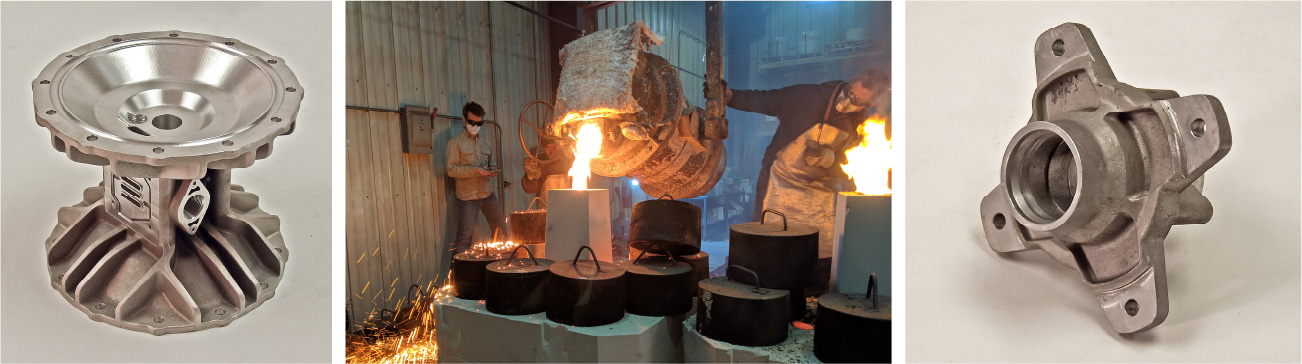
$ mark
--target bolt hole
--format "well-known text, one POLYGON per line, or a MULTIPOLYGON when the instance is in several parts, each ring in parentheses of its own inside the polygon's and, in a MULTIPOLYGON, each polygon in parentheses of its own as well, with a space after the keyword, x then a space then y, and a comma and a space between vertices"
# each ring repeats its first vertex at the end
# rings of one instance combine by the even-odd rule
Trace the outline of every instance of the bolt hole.
POLYGON ((997 229, 1003 229, 1006 224, 1006 217, 1001 213, 997 213, 994 217, 992 222, 997 229))
POLYGON ((1192 122, 1190 128, 1191 132, 1194 137, 1199 137, 1203 136, 1206 132, 1206 123, 1203 119, 1199 118, 1192 122))
POLYGON ((224 44, 228 46, 232 46, 236 43, 233 41, 226 41, 224 44))
POLYGON ((123 40, 120 38, 115 38, 111 40, 114 42, 120 42, 123 40))
POLYGON ((203 212, 205 199, 203 195, 192 195, 186 202, 183 208, 183 214, 186 219, 193 219, 198 216, 203 212))
POLYGON ((47 110, 45 113, 48 115, 53 115, 57 113, 57 111, 53 110, 47 110))
POLYGON ((162 323, 166 320, 161 316, 155 316, 153 320, 156 323, 162 323))
POLYGON ((70 54, 65 56, 67 58, 72 58, 75 56, 70 54))
POLYGON ((40 81, 40 84, 50 84, 50 81, 48 80, 44 80, 40 81))
POLYGON ((292 87, 288 87, 287 86, 286 91, 291 92, 296 92, 297 90, 296 88, 292 87))
POLYGON ((279 62, 273 59, 266 61, 270 64, 276 64, 279 62))
POLYGON ((98 139, 98 137, 93 135, 89 136, 87 136, 86 139, 88 141, 97 141, 98 139))
POLYGON ((269 287, 269 284, 265 282, 261 282, 260 285, 261 288, 265 288, 264 289, 269 287))
POLYGON ((1054 41, 1051 47, 1052 52, 1056 56, 1062 56, 1065 51, 1065 44, 1063 40, 1059 39, 1054 41))
POLYGON ((164 149, 160 147, 157 147, 153 149, 154 154, 155 153, 163 153, 164 151, 164 149))
POLYGON ((275 248, 275 251, 278 253, 283 253, 283 249, 281 248, 275 248))
POLYGON ((1138 305, 1136 300, 1130 299, 1125 303, 1124 307, 1128 315, 1134 316, 1138 313, 1139 309, 1138 305))
POLYGON ((272 116, 271 121, 275 122, 279 122, 283 120, 279 117, 273 117, 272 116))
POLYGON ((233 142, 229 140, 227 140, 222 142, 222 145, 227 146, 232 146, 233 144, 233 142))
POLYGON ((153 118, 152 123, 156 128, 167 130, 175 129, 181 126, 183 122, 181 118, 171 114, 162 114, 153 118))
POLYGON ((180 35, 176 33, 172 33, 168 35, 171 37, 177 37, 180 35))

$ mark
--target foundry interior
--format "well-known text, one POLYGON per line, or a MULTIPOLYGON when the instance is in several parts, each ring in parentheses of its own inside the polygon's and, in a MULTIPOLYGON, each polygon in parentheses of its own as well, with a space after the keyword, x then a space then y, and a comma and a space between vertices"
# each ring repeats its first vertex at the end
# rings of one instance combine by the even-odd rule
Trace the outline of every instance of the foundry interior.
POLYGON ((503 2, 347 2, 346 7, 346 325, 348 362, 890 362, 891 276, 890 2, 786 2, 503 2))

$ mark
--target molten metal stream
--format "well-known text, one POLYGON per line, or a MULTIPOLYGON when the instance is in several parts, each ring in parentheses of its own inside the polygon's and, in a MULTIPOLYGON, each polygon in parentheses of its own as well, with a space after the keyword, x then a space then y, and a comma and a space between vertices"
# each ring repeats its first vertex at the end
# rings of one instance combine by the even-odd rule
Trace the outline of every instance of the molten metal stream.
POLYGON ((576 137, 577 141, 575 148, 575 162, 567 175, 573 177, 572 189, 587 189, 587 182, 591 174, 590 161, 598 156, 600 152, 602 144, 602 135, 600 130, 595 123, 586 123, 580 127, 579 131, 576 137))

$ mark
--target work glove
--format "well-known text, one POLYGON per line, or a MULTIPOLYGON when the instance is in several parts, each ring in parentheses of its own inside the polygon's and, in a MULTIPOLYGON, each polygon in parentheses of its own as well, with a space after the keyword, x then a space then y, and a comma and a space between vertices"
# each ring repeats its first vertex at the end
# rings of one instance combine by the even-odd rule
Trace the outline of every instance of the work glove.
POLYGON ((536 180, 542 177, 542 172, 538 162, 532 158, 526 158, 524 161, 524 167, 526 174, 527 179, 532 180, 536 180))
POLYGON ((803 156, 806 164, 812 167, 823 168, 831 168, 835 159, 835 154, 832 149, 824 146, 813 140, 806 140, 803 156))
MULTIPOLYGON (((724 90, 723 94, 723 98, 724 104, 728 104, 730 102, 732 95, 732 90, 728 86, 727 80, 720 80, 721 86, 724 90)), ((705 81, 703 84, 703 95, 708 99, 710 91, 709 90, 709 82, 705 81)))

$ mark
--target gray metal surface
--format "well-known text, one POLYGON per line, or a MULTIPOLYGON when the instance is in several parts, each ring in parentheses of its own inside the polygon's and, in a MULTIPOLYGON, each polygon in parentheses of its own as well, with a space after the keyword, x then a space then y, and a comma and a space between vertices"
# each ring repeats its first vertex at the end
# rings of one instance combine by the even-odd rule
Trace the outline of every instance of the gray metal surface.
MULTIPOLYGON (((618 34, 633 34, 638 43, 651 41, 639 38, 644 27, 639 21, 627 27, 594 33, 568 44, 562 54, 561 85, 550 121, 543 126, 528 124, 540 133, 562 140, 567 150, 572 150, 576 142, 572 136, 579 126, 589 123, 599 126, 604 137, 599 155, 589 163, 593 174, 609 177, 628 177, 637 179, 642 190, 653 197, 669 194, 679 198, 698 197, 710 191, 721 177, 727 161, 726 149, 723 140, 727 136, 726 121, 722 114, 722 101, 718 102, 718 119, 703 119, 704 110, 687 101, 680 75, 668 60, 646 51, 646 46, 628 48, 618 34), (611 63, 629 65, 629 73, 601 72, 592 70, 611 63), (605 113, 587 118, 573 116, 604 109, 605 113), (631 52, 627 59, 623 52, 631 52)), ((531 105, 545 102, 534 101, 526 104, 525 113, 531 105)))
POLYGON ((1230 129, 1221 102, 1209 95, 1179 96, 1175 91, 1140 89, 1118 82, 1090 30, 1083 25, 1068 23, 1046 31, 1037 40, 1034 49, 1038 86, 1034 95, 1030 123, 1016 133, 1004 154, 1000 183, 981 203, 981 216, 987 240, 992 250, 1002 253, 1041 249, 1058 261, 1076 270, 1094 293, 1113 328, 1121 334, 1146 331, 1162 323, 1168 312, 1163 242, 1172 225, 1206 223, 1212 216, 1211 202, 1202 195, 1200 176, 1227 154, 1231 145, 1230 129))
POLYGON ((104 184, 84 190, 82 203, 60 209, 58 223, 46 243, 48 267, 52 286, 93 320, 156 335, 195 331, 229 324, 272 297, 284 271, 288 251, 280 234, 280 219, 258 208, 258 197, 230 183, 230 168, 246 167, 270 154, 272 139, 292 132, 303 91, 284 61, 234 39, 175 31, 115 35, 58 55, 32 83, 37 124, 50 130, 54 147, 74 161, 104 166, 104 184))

